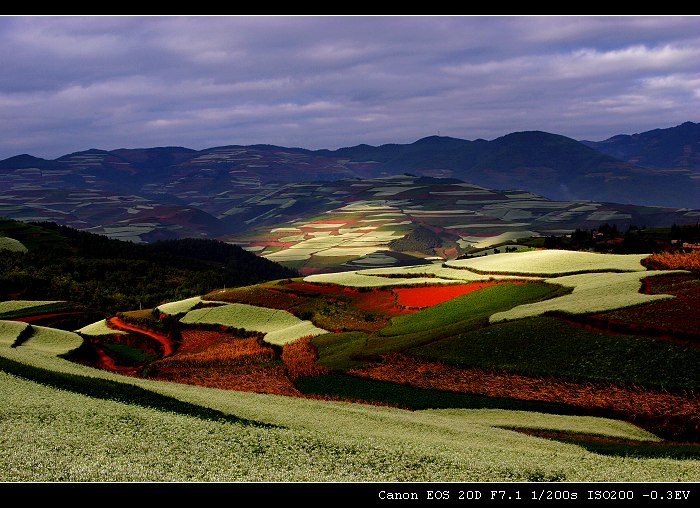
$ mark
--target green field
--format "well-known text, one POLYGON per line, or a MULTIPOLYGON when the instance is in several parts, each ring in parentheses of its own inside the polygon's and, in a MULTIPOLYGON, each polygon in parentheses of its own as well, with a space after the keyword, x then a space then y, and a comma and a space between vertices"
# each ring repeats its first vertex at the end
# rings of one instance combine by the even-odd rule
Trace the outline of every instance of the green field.
POLYGON ((567 292, 558 287, 535 283, 525 284, 515 284, 503 283, 483 288, 478 291, 466 294, 427 308, 416 313, 396 318, 391 321, 390 325, 379 333, 383 336, 394 336, 430 332, 446 328, 459 329, 469 326, 466 322, 486 322, 492 314, 506 310, 518 305, 549 299, 567 292))
POLYGON ((649 338, 622 334, 613 335, 589 330, 581 326, 571 325, 553 317, 535 317, 516 322, 500 323, 455 335, 412 350, 414 354, 427 359, 441 361, 455 365, 488 369, 502 369, 527 374, 560 376, 569 378, 602 381, 619 381, 651 387, 678 389, 693 391, 700 389, 700 348, 658 341, 649 338))

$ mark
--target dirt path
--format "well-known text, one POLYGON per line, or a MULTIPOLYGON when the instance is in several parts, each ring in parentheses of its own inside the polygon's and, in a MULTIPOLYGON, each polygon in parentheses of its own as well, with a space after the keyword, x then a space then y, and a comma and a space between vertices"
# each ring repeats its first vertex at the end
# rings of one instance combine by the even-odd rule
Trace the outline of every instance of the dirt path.
POLYGON ((110 318, 108 322, 116 328, 122 329, 149 336, 159 342, 163 347, 163 356, 166 357, 173 354, 173 346, 167 336, 126 323, 115 316, 110 318))

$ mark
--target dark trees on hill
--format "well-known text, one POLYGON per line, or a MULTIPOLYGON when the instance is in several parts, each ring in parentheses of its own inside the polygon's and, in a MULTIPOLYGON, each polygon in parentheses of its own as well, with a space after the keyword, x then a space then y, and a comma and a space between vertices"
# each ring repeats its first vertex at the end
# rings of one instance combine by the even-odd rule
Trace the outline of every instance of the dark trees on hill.
POLYGON ((31 300, 66 300, 81 303, 109 315, 122 311, 153 307, 165 302, 204 294, 221 287, 233 287, 298 276, 297 272, 246 251, 238 246, 212 240, 189 239, 167 241, 144 245, 116 240, 50 223, 41 223, 40 228, 60 236, 61 240, 24 253, 12 253, 5 250, 0 258, 0 300, 24 299, 31 300))
POLYGON ((621 254, 639 254, 654 253, 681 247, 683 242, 692 242, 700 238, 700 225, 674 225, 669 228, 640 228, 632 225, 624 232, 620 232, 616 225, 604 224, 595 230, 577 229, 569 235, 563 236, 548 236, 544 238, 543 244, 544 248, 559 249, 584 250, 621 254))

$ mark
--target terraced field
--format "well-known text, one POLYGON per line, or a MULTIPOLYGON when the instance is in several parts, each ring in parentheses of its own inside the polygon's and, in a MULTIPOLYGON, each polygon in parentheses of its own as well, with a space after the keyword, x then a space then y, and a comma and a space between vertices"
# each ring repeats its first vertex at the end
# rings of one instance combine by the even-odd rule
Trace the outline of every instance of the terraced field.
POLYGON ((271 188, 265 199, 255 198, 242 204, 236 213, 241 214, 259 210, 255 217, 256 226, 240 234, 229 235, 226 239, 262 256, 298 270, 304 275, 359 268, 393 268, 438 260, 449 261, 464 255, 493 253, 493 249, 524 249, 518 242, 528 238, 570 234, 578 228, 592 229, 613 223, 622 231, 635 224, 653 225, 658 214, 664 213, 664 224, 674 221, 679 224, 695 223, 698 211, 678 210, 670 218, 668 209, 640 208, 589 201, 553 201, 526 191, 499 191, 460 181, 420 178, 408 174, 364 180, 285 185, 277 189, 271 188), (420 229, 431 232, 431 239, 412 239, 410 234, 420 229), (310 207, 307 214, 294 214, 290 212, 304 206, 310 207))
MULTIPOLYGON (((110 438, 110 460, 97 445, 53 460, 51 468, 21 468, 45 451, 33 451, 12 422, 2 425, 8 441, 16 443, 14 456, 3 451, 5 479, 55 479, 146 480, 160 477, 174 480, 301 481, 697 481, 700 477, 700 337, 695 326, 700 275, 692 270, 645 267, 647 256, 623 256, 565 251, 530 251, 495 254, 478 259, 320 274, 213 292, 145 310, 129 311, 72 332, 55 333, 27 322, 0 320, 1 404, 26 423, 25 432, 38 432, 32 423, 52 415, 53 437, 44 443, 48 449, 67 450, 56 441, 99 432, 79 423, 64 431, 74 403, 113 415, 104 419, 121 430, 110 438), (188 458, 185 465, 153 453, 139 456, 120 436, 138 448, 154 422, 167 422, 168 431, 160 430, 159 446, 176 446, 188 458), (29 402, 60 386, 66 417, 57 417, 58 406, 29 402), (686 315, 690 325, 678 324, 686 315)), ((36 312, 61 302, 35 302, 36 312)), ((30 309, 31 301, 5 305, 30 309)))

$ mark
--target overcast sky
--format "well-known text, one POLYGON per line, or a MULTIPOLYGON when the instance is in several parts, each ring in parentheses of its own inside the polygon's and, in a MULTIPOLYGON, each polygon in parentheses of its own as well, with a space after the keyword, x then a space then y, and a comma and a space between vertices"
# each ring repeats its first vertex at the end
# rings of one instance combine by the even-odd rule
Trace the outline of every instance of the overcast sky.
POLYGON ((540 130, 577 139, 599 141, 617 134, 630 134, 675 126, 686 121, 700 122, 700 17, 637 16, 539 16, 278 16, 0 16, 0 159, 24 153, 50 159, 79 150, 179 146, 198 149, 224 145, 271 144, 312 149, 413 142, 430 135, 489 140, 517 131, 540 130))

